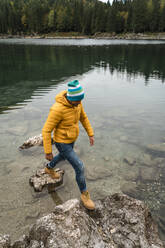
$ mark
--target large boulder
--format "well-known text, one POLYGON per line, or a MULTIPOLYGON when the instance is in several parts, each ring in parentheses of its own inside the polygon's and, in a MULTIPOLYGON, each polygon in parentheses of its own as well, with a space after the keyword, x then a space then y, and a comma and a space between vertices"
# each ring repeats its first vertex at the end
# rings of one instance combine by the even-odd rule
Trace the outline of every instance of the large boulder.
MULTIPOLYGON (((76 247, 85 248, 117 248, 121 247, 126 248, 133 248, 137 247, 142 248, 163 248, 163 245, 158 236, 157 226, 154 222, 148 209, 141 201, 134 199, 122 194, 113 194, 115 195, 109 196, 104 199, 96 201, 96 210, 92 211, 86 210, 77 199, 70 200, 61 205, 55 207, 54 212, 37 220, 30 230, 28 238, 21 240, 23 247, 20 242, 18 247, 31 248, 36 248, 40 247, 45 248, 78 248, 76 247)), ((9 248, 15 248, 14 244, 9 248)))

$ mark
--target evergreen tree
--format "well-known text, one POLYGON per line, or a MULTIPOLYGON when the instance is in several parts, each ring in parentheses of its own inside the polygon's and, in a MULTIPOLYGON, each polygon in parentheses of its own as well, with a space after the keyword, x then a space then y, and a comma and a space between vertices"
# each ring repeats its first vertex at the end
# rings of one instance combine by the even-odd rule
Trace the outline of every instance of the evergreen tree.
POLYGON ((146 17, 147 9, 147 0, 134 0, 133 3, 133 15, 132 20, 133 28, 133 32, 143 32, 147 31, 147 21, 146 17))
POLYGON ((160 0, 153 0, 153 12, 151 22, 150 21, 151 32, 157 32, 159 31, 159 27, 160 13, 160 0))
POLYGON ((160 20, 159 27, 159 31, 164 32, 165 30, 165 5, 161 7, 160 14, 160 20))
POLYGON ((112 4, 109 0, 106 4, 98 0, 0 0, 0 33, 5 33, 14 34, 23 32, 26 33, 44 33, 53 31, 68 32, 73 31, 86 34, 93 34, 97 32, 113 32, 117 33, 126 32, 141 32, 150 31, 152 32, 165 31, 165 0, 113 0, 112 4))

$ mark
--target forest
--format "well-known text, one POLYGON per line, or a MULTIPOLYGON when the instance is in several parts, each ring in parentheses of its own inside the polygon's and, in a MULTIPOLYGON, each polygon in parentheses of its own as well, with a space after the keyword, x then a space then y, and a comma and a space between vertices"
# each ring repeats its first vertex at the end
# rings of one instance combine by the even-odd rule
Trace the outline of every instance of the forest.
POLYGON ((0 0, 0 34, 44 34, 54 32, 76 32, 80 34, 91 35, 101 32, 116 33, 116 34, 130 32, 134 33, 155 32, 165 32, 165 0, 114 0, 111 4, 108 0, 107 4, 97 0, 0 0))

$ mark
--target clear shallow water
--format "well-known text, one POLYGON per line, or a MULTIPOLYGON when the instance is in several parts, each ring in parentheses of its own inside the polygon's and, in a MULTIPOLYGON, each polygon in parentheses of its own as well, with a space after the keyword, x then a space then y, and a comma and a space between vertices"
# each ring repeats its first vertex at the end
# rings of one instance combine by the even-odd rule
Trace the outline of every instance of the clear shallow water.
POLYGON ((0 233, 10 233, 13 239, 17 238, 23 233, 27 231, 30 224, 34 223, 35 219, 52 210, 55 205, 72 198, 79 197, 79 193, 74 178, 74 174, 69 164, 64 163, 59 165, 65 170, 64 186, 53 194, 41 193, 34 193, 28 182, 31 175, 35 172, 37 168, 42 167, 45 160, 42 147, 35 147, 21 152, 17 148, 27 139, 40 133, 56 94, 65 88, 68 81, 78 78, 85 90, 86 96, 83 102, 84 106, 95 132, 95 147, 90 147, 85 131, 81 128, 80 136, 77 142, 77 149, 86 166, 87 184, 93 199, 97 199, 113 193, 123 191, 145 201, 160 225, 160 234, 163 239, 164 221, 165 192, 164 177, 164 168, 165 162, 160 163, 157 156, 146 152, 145 145, 160 143, 165 135, 165 87, 164 83, 165 73, 164 64, 165 44, 155 44, 151 42, 139 45, 132 41, 130 45, 117 41, 112 45, 101 43, 97 46, 99 41, 93 42, 93 46, 82 46, 72 39, 72 44, 68 46, 57 46, 48 40, 35 40, 36 46, 32 45, 29 40, 20 40, 25 44, 19 44, 18 40, 8 40, 14 44, 0 40, 0 153, 0 196, 1 200, 0 205, 0 233), (137 160, 133 166, 126 163, 124 159, 137 160), (146 167, 147 161, 155 161, 154 165, 149 163, 146 167), (133 193, 132 190, 136 185, 137 189, 133 193))

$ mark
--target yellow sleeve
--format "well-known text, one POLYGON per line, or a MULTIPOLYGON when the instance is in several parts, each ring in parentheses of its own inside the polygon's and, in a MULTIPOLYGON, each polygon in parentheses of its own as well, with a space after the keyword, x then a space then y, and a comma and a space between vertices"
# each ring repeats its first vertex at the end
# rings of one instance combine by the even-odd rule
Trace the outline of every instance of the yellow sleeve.
POLYGON ((89 136, 94 136, 94 132, 89 120, 86 113, 85 112, 83 107, 81 104, 81 108, 80 121, 82 124, 88 135, 89 136))
POLYGON ((44 150, 46 154, 52 153, 51 137, 51 133, 56 127, 61 120, 62 119, 62 115, 61 111, 58 110, 60 109, 52 108, 51 108, 47 119, 42 130, 43 142, 44 150))

